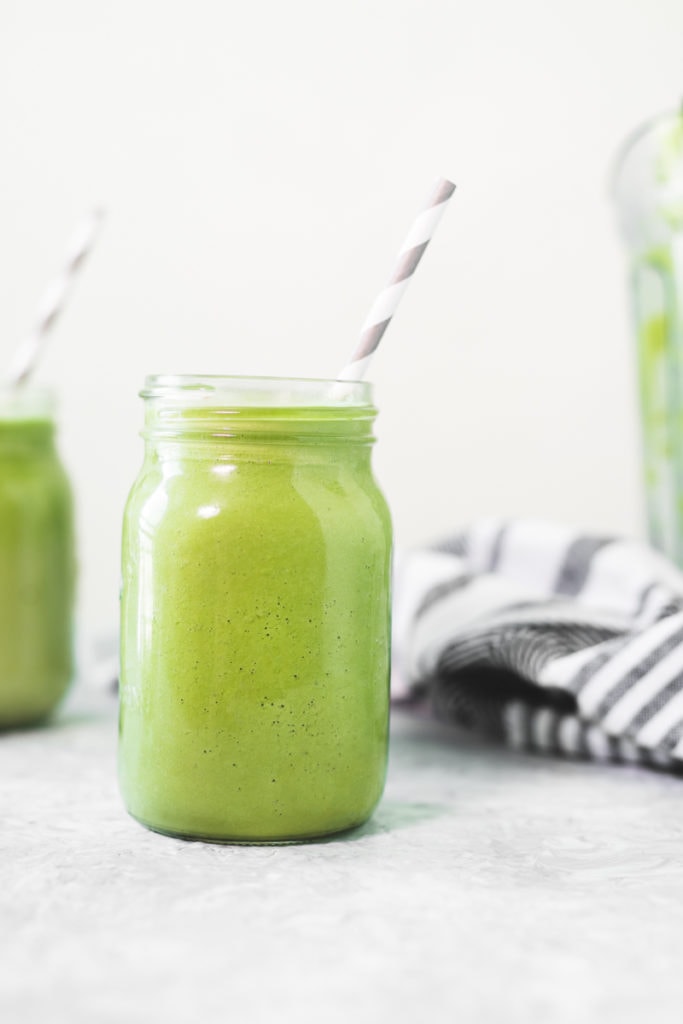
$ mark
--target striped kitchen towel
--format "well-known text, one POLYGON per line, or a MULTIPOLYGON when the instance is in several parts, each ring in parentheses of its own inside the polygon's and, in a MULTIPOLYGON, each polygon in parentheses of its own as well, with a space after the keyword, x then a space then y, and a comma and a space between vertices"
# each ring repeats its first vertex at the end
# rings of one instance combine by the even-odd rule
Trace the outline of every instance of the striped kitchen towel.
POLYGON ((519 749, 639 762, 674 769, 683 769, 683 574, 658 553, 640 542, 584 535, 546 523, 527 520, 503 521, 487 520, 430 549, 405 552, 396 560, 393 641, 397 660, 391 690, 396 701, 428 702, 437 716, 500 739, 519 749))

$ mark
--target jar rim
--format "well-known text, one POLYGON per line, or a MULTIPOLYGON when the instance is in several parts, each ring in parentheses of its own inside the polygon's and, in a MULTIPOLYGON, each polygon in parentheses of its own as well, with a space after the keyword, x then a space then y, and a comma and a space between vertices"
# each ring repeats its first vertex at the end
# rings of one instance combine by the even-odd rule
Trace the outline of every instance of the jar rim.
POLYGON ((611 192, 615 192, 621 168, 635 147, 648 138, 654 132, 667 126, 671 127, 680 126, 683 122, 683 108, 661 110, 660 111, 639 122, 623 139, 613 160, 610 176, 611 192))
POLYGON ((242 408, 274 407, 279 408, 294 408, 317 407, 328 408, 372 406, 372 385, 365 381, 339 381, 334 379, 245 375, 184 375, 160 374, 147 376, 140 396, 146 400, 165 400, 193 407, 201 407, 209 405, 234 406, 242 408))

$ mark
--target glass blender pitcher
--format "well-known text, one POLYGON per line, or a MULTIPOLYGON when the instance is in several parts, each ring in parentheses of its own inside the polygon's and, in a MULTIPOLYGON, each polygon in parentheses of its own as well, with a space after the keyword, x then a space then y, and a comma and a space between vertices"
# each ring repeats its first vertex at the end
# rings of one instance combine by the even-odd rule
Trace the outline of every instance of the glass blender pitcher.
POLYGON ((628 250, 631 298, 636 335, 647 521, 650 542, 683 567, 683 111, 661 115, 646 123, 626 140, 616 162, 613 189, 623 236, 628 250))

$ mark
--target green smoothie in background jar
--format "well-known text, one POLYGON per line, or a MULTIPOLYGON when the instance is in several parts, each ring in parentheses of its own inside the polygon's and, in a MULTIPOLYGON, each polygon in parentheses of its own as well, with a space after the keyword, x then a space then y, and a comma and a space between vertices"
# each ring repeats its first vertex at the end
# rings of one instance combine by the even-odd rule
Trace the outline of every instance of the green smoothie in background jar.
POLYGON ((381 796, 385 775, 388 723, 391 531, 389 513, 370 469, 374 413, 369 384, 347 384, 341 396, 331 382, 258 378, 152 377, 146 386, 146 459, 128 501, 124 522, 119 773, 123 795, 131 815, 154 830, 192 838, 241 842, 276 842, 312 838, 350 828, 366 821, 381 796))
POLYGON ((53 711, 64 694, 73 675, 72 626, 75 570, 71 491, 55 447, 55 428, 50 395, 30 389, 17 388, 0 390, 0 728, 17 727, 39 722, 53 711))

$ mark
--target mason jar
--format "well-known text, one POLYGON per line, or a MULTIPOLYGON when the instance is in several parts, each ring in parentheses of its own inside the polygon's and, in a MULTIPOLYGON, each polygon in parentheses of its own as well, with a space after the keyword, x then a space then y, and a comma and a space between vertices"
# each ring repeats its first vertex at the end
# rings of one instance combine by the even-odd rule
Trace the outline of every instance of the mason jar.
POLYGON ((50 393, 21 387, 0 390, 0 728, 21 727, 41 721, 57 707, 73 676, 73 615, 75 570, 73 514, 71 490, 55 444, 54 403, 50 393))
POLYGON ((163 376, 147 378, 145 390, 145 460, 127 502, 123 531, 119 775, 128 811, 143 824, 162 833, 216 841, 269 842, 300 840, 346 830, 367 820, 381 796, 385 777, 388 725, 391 530, 389 513, 370 466, 375 413, 369 384, 291 379, 163 376))

